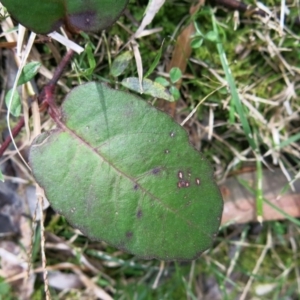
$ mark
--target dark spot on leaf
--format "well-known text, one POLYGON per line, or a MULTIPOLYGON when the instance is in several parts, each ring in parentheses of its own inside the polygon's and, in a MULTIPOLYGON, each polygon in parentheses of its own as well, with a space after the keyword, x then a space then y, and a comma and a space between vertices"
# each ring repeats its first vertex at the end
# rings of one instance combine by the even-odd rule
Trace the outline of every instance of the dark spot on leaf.
POLYGON ((138 190, 139 187, 138 184, 135 184, 134 186, 134 190, 138 190))
POLYGON ((156 174, 160 173, 161 169, 162 168, 156 167, 158 168, 154 168, 152 171, 152 174, 156 175, 156 174))
POLYGON ((200 179, 198 178, 195 179, 197 185, 200 185, 200 179))
POLYGON ((95 27, 97 27, 97 15, 95 11, 87 11, 76 14, 70 15, 67 16, 67 22, 68 26, 75 29, 79 29, 83 31, 91 31, 95 30, 95 27))
POLYGON ((139 209, 136 215, 139 220, 143 215, 143 213, 141 209, 139 209))
POLYGON ((181 180, 177 183, 178 188, 186 188, 190 186, 190 182, 189 181, 181 180))
POLYGON ((129 232, 126 232, 126 238, 128 239, 132 238, 133 234, 131 231, 127 231, 129 232))
POLYGON ((186 184, 184 180, 180 180, 177 184, 178 188, 182 188, 186 186, 186 184))

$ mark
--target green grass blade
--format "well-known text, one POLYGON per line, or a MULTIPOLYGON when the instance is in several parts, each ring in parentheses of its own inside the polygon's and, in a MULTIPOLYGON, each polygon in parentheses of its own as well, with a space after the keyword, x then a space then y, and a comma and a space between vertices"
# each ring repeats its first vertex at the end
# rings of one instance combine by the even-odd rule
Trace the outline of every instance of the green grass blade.
POLYGON ((280 143, 278 147, 280 148, 278 149, 283 148, 291 144, 291 143, 298 142, 296 141, 300 140, 300 133, 298 133, 290 137, 286 140, 280 143))
MULTIPOLYGON (((275 210, 281 214, 287 219, 293 223, 298 226, 300 226, 300 221, 287 213, 277 206, 270 201, 266 199, 266 198, 262 196, 262 198, 263 202, 264 202, 270 206, 275 210)), ((255 195, 256 193, 256 191, 252 188, 250 187, 246 181, 242 179, 238 179, 239 183, 243 185, 251 194, 255 195)))
POLYGON ((259 155, 256 160, 256 184, 256 215, 257 219, 261 224, 263 220, 263 199, 262 182, 263 178, 262 165, 262 160, 261 155, 259 155))
POLYGON ((156 55, 154 60, 150 66, 148 70, 144 76, 144 78, 146 78, 150 75, 151 75, 154 70, 157 66, 159 64, 162 53, 163 47, 163 42, 157 54, 156 55))
MULTIPOLYGON (((240 99, 237 90, 234 79, 231 72, 226 56, 223 46, 220 39, 217 25, 215 17, 212 11, 211 10, 211 15, 213 27, 213 29, 216 35, 217 39, 216 45, 225 74, 227 80, 229 85, 231 94, 232 96, 232 100, 239 116, 245 133, 247 139, 251 147, 254 151, 258 148, 254 140, 253 135, 244 110, 240 99)), ((233 113, 231 109, 231 114, 233 113)))

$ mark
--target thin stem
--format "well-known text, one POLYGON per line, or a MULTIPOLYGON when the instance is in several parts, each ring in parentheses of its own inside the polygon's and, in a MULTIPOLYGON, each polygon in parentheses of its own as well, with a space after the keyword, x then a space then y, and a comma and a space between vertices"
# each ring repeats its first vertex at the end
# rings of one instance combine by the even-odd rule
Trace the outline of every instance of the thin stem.
POLYGON ((74 54, 74 52, 73 50, 69 50, 63 58, 57 67, 52 78, 47 85, 55 85, 61 77, 65 69, 70 62, 74 54))
MULTIPOLYGON (((24 117, 21 117, 21 118, 18 123, 12 130, 12 136, 15 138, 19 133, 23 127, 25 123, 24 117)), ((10 144, 12 140, 11 135, 8 135, 7 137, 2 144, 0 148, 0 157, 2 157, 4 153, 10 144)))
MULTIPOLYGON (((51 117, 56 121, 60 116, 59 109, 55 103, 54 97, 55 87, 58 81, 61 77, 66 67, 71 60, 74 54, 74 50, 69 50, 63 58, 57 67, 51 80, 45 85, 40 94, 38 98, 39 103, 42 110, 48 108, 48 112, 51 117)), ((12 130, 12 136, 8 136, 1 145, 0 150, 0 159, 12 141, 12 137, 15 138, 19 133, 22 129, 24 127, 25 123, 24 117, 21 117, 18 123, 12 130)))

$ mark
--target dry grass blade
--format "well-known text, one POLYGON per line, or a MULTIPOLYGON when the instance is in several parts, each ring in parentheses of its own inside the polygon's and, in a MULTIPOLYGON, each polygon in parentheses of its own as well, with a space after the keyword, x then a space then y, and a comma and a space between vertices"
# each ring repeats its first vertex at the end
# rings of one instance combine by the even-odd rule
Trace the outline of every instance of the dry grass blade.
POLYGON ((261 253, 260 257, 259 257, 255 266, 247 283, 244 289, 242 294, 239 299, 242 300, 246 299, 246 297, 248 293, 253 281, 255 276, 258 272, 265 257, 267 253, 270 249, 272 246, 272 239, 270 231, 269 231, 267 235, 267 242, 264 248, 261 253))
POLYGON ((106 300, 112 300, 114 299, 101 288, 97 285, 87 276, 78 269, 74 269, 74 271, 79 277, 82 282, 86 287, 88 289, 92 291, 93 291, 94 295, 101 299, 106 300))
POLYGON ((134 36, 134 38, 136 38, 140 37, 146 26, 150 24, 155 16, 156 14, 162 6, 164 4, 165 0, 150 0, 147 7, 145 12, 144 17, 141 24, 137 30, 134 36))
POLYGON ((136 41, 134 40, 132 40, 131 43, 134 55, 135 58, 138 75, 140 87, 140 91, 144 92, 143 91, 143 87, 142 83, 143 77, 143 68, 142 59, 140 54, 139 47, 136 41))

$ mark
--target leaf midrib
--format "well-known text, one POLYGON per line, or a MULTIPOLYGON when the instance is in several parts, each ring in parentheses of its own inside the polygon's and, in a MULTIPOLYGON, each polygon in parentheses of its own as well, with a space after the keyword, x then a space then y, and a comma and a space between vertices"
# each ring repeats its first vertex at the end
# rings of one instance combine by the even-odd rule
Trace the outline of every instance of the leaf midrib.
POLYGON ((140 184, 133 178, 125 173, 112 163, 99 151, 99 152, 81 137, 74 131, 68 127, 64 123, 59 120, 56 120, 57 125, 64 131, 68 133, 76 139, 80 141, 82 143, 89 149, 93 152, 97 154, 100 158, 115 170, 120 175, 125 177, 132 181, 133 184, 138 184, 142 191, 146 193, 148 196, 154 200, 158 201, 162 206, 163 207, 171 213, 172 213, 177 217, 184 221, 188 226, 191 226, 198 230, 203 234, 209 237, 211 236, 206 233, 207 232, 203 232, 202 228, 193 223, 179 215, 178 214, 177 212, 170 208, 163 202, 158 198, 151 193, 140 184))

